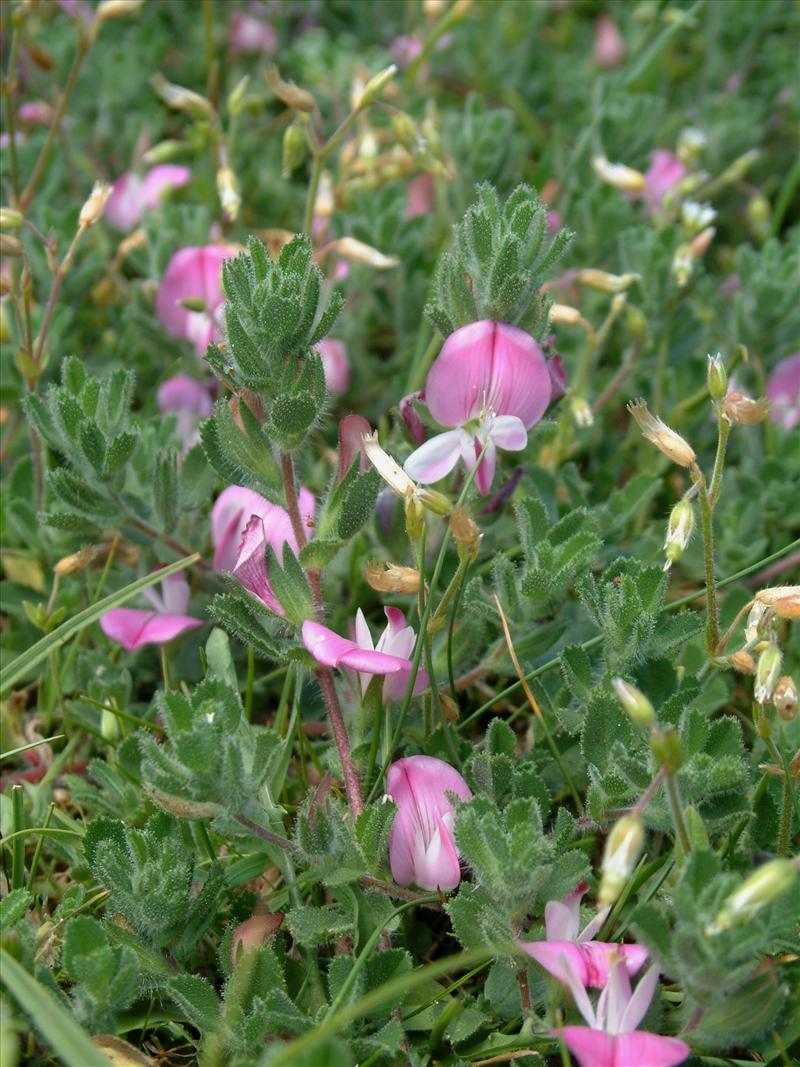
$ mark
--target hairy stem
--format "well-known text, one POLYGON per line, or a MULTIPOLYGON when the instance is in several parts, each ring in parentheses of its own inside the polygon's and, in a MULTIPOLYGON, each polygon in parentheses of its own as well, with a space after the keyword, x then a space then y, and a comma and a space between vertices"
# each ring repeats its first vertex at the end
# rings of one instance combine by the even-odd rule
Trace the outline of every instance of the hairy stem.
POLYGON ((677 836, 682 850, 686 857, 691 853, 691 845, 684 819, 677 782, 674 775, 667 774, 665 781, 666 790, 677 836))

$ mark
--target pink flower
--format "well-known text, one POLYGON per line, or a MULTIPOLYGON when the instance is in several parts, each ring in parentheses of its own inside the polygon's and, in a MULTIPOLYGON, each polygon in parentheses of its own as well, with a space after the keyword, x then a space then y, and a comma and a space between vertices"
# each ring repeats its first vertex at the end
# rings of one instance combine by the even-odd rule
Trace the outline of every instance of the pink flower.
POLYGON ((372 433, 372 427, 366 419, 358 415, 348 415, 339 422, 339 461, 337 477, 337 482, 341 482, 350 468, 356 456, 360 454, 359 467, 359 473, 364 473, 370 466, 363 444, 363 435, 372 433))
POLYGON ((165 190, 184 187, 191 180, 192 174, 188 168, 176 165, 164 164, 151 169, 142 179, 133 171, 125 173, 113 183, 111 195, 107 201, 104 216, 109 223, 120 231, 127 232, 140 222, 145 211, 156 209, 165 190))
POLYGON ((433 211, 435 190, 434 176, 428 171, 415 176, 409 184, 407 192, 407 201, 405 215, 407 219, 429 214, 433 211))
POLYGON ((609 69, 619 65, 625 57, 625 48, 624 41, 614 21, 607 14, 602 14, 595 20, 595 33, 593 51, 594 60, 599 67, 609 69))
POLYGON ((346 349, 342 341, 330 338, 326 338, 317 344, 317 350, 323 365, 326 387, 333 395, 339 395, 345 393, 349 384, 350 368, 346 349))
POLYGON ((362 674, 375 675, 395 674, 410 671, 411 667, 410 661, 406 658, 378 650, 374 650, 363 615, 359 609, 356 621, 356 632, 367 628, 367 640, 363 646, 357 641, 344 638, 328 628, 312 620, 305 621, 302 628, 302 639, 307 650, 321 665, 335 668, 348 667, 362 674))
POLYGON ((550 209, 547 213, 546 222, 547 228, 549 233, 554 234, 558 232, 561 227, 561 218, 559 212, 550 209))
MULTIPOLYGON (((231 486, 222 492, 215 503, 211 515, 211 534, 215 550, 214 565, 217 570, 230 572, 250 592, 277 614, 283 615, 284 611, 276 597, 269 582, 266 560, 267 545, 272 548, 279 560, 282 559, 284 545, 288 543, 292 551, 297 555, 299 548, 288 513, 281 507, 268 501, 258 493, 245 487, 231 486)), ((299 496, 300 511, 304 521, 313 523, 314 497, 307 489, 301 489, 299 496)))
POLYGON ((800 424, 800 351, 779 362, 769 377, 766 387, 766 393, 771 405, 770 417, 772 422, 789 430, 800 424))
POLYGON ((278 35, 273 26, 251 16, 244 12, 239 11, 234 13, 230 21, 228 40, 232 51, 240 53, 261 53, 265 55, 271 55, 276 51, 278 43, 278 35))
POLYGON ((620 958, 632 976, 641 968, 648 956, 647 949, 637 944, 609 944, 593 940, 593 936, 601 926, 608 914, 609 908, 602 909, 583 930, 579 932, 580 902, 588 887, 586 883, 582 883, 562 901, 549 901, 545 909, 546 941, 527 942, 517 941, 518 946, 558 980, 567 983, 568 978, 561 962, 566 956, 584 986, 603 989, 608 982, 610 961, 616 957, 620 958))
POLYGON ((552 387, 545 357, 536 341, 524 331, 511 325, 484 320, 464 326, 449 336, 429 372, 425 388, 425 399, 432 417, 442 425, 454 428, 427 441, 406 460, 405 469, 409 476, 424 483, 435 482, 448 475, 461 457, 470 471, 485 447, 486 451, 477 472, 476 483, 483 496, 489 493, 496 466, 496 448, 520 452, 527 445, 527 432, 543 415, 551 399, 552 387))
POLYGON ((414 755, 393 763, 387 774, 387 792, 398 808, 389 836, 389 853, 392 876, 400 886, 415 884, 426 891, 452 890, 459 884, 461 876, 459 858, 453 839, 454 807, 446 794, 454 794, 464 801, 473 796, 462 776, 453 768, 441 760, 425 755, 414 755))
POLYGON ((197 425, 199 420, 210 417, 213 410, 212 398, 206 386, 196 380, 183 375, 178 375, 164 381, 158 388, 157 397, 160 413, 177 413, 177 432, 183 443, 184 450, 188 451, 199 439, 197 425))
POLYGON ((660 1036, 636 1029, 646 1013, 655 991, 659 974, 657 966, 651 967, 638 983, 636 990, 632 992, 628 970, 619 959, 611 959, 608 983, 600 995, 596 1009, 592 1007, 584 985, 565 955, 562 960, 566 981, 573 995, 577 1008, 590 1026, 568 1026, 552 1033, 559 1034, 582 1067, 671 1067, 680 1063, 689 1055, 690 1049, 686 1043, 674 1038, 660 1036))
POLYGON ((413 401, 424 401, 424 391, 418 391, 404 396, 399 403, 399 408, 400 414, 413 438, 420 444, 425 440, 425 426, 423 421, 415 407, 413 401))
POLYGON ((221 283, 221 270, 223 261, 234 256, 237 252, 231 245, 215 244, 199 247, 186 247, 176 252, 168 264, 156 297, 156 311, 161 322, 171 334, 193 342, 198 355, 203 355, 211 341, 220 339, 219 314, 224 301, 221 283), (189 310, 182 302, 192 300, 202 303, 203 310, 189 310))
POLYGON ((647 200, 651 213, 661 209, 666 194, 672 190, 674 186, 682 180, 686 174, 686 168, 683 162, 671 152, 658 148, 652 151, 650 156, 651 164, 645 174, 646 187, 643 194, 647 200))
POLYGON ((106 635, 130 652, 146 644, 164 644, 183 633, 203 625, 203 620, 185 615, 190 596, 189 586, 185 577, 178 572, 161 580, 161 596, 151 587, 143 592, 153 606, 154 610, 120 608, 111 610, 101 615, 99 620, 101 628, 106 635))
POLYGON ((418 58, 422 51, 422 41, 418 36, 412 35, 401 35, 393 39, 389 46, 389 50, 393 58, 398 65, 402 67, 407 66, 417 58, 418 58))
MULTIPOLYGON (((393 607, 385 607, 387 624, 374 647, 368 624, 360 608, 356 614, 355 636, 358 647, 366 651, 373 650, 399 658, 407 662, 409 666, 400 670, 385 679, 383 690, 384 700, 401 700, 405 695, 411 670, 410 659, 415 643, 415 630, 406 621, 403 612, 393 607)), ((416 695, 428 687, 429 679, 426 671, 418 670, 412 695, 416 695)), ((360 676, 362 694, 366 689, 370 678, 363 672, 360 676)))
POLYGON ((18 119, 22 122, 31 125, 36 125, 49 126, 52 121, 54 112, 51 106, 47 103, 43 101, 29 101, 21 105, 17 112, 18 119))
POLYGON ((562 356, 558 354, 554 354, 547 363, 547 367, 551 383, 551 404, 566 393, 567 378, 562 356))

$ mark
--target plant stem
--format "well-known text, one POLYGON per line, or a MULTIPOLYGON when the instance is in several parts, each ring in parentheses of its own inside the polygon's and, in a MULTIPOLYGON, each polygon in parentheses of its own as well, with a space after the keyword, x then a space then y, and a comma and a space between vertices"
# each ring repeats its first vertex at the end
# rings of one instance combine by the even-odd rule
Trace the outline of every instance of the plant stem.
POLYGON ((792 777, 788 763, 771 738, 764 738, 766 745, 777 765, 783 767, 783 789, 778 838, 778 851, 781 856, 788 856, 791 832, 794 802, 794 793, 792 777))
POLYGON ((718 413, 718 443, 709 495, 709 501, 711 509, 715 508, 720 493, 727 443, 732 423, 723 414, 718 413))
POLYGON ((720 639, 718 625, 718 610, 715 585, 714 567, 713 517, 711 504, 704 475, 695 464, 692 469, 700 485, 698 500, 700 508, 703 535, 706 601, 705 645, 709 657, 714 658, 720 639))
POLYGON ((677 835, 684 856, 688 856, 692 850, 682 811, 678 787, 674 775, 667 774, 665 781, 666 790, 677 835))

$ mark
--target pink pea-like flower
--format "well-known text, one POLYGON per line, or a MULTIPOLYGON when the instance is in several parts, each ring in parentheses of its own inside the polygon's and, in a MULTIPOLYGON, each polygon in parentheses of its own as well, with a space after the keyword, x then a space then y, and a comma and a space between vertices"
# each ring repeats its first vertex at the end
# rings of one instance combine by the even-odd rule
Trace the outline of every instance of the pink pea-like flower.
MULTIPOLYGON (((312 620, 306 620, 302 628, 302 638, 307 651, 320 665, 335 668, 349 668, 363 675, 386 675, 407 672, 411 671, 411 663, 407 658, 375 649, 367 628, 367 639, 363 646, 358 641, 342 637, 334 631, 312 620)), ((359 608, 356 623, 356 631, 366 628, 366 623, 359 608)))
POLYGON ((611 17, 606 14, 602 14, 595 20, 595 32, 593 50, 593 57, 598 66, 605 69, 610 69, 620 64, 625 59, 625 45, 621 34, 611 17))
POLYGON ((462 458, 470 471, 486 449, 476 474, 476 483, 481 494, 488 495, 494 476, 497 449, 520 451, 526 447, 528 430, 543 416, 551 400, 552 384, 545 356, 535 340, 517 326, 483 320, 460 328, 448 337, 440 354, 431 367, 425 387, 425 399, 432 417, 442 425, 454 428, 429 440, 407 458, 405 469, 411 478, 424 483, 436 482, 447 475, 462 458))
POLYGON ((152 610, 124 608, 113 609, 101 615, 99 620, 102 631, 129 652, 147 644, 165 644, 185 632, 203 625, 203 621, 185 614, 190 599, 190 590, 186 578, 179 572, 162 579, 160 596, 152 587, 143 593, 153 606, 152 610))
POLYGON ((339 460, 337 476, 337 482, 341 482, 347 473, 357 456, 359 456, 359 473, 364 473, 370 466, 363 443, 364 435, 372 434, 372 428, 370 424, 363 416, 355 415, 348 415, 339 422, 339 460))
POLYGON ((800 351, 779 362, 769 377, 766 387, 766 393, 771 405, 770 416, 772 422, 790 431, 800 423, 800 351))
POLYGON ((221 282, 221 273, 223 261, 236 255, 236 249, 223 243, 198 247, 186 247, 176 252, 167 266, 156 297, 156 312, 164 327, 174 335, 192 342, 198 355, 203 355, 211 342, 220 339, 220 314, 224 299, 221 282), (186 307, 186 301, 197 302, 202 311, 186 307))
POLYGON ((689 1055, 690 1049, 686 1042, 636 1029, 645 1015, 656 989, 659 975, 657 966, 650 967, 632 992, 628 968, 620 958, 611 958, 608 982, 600 995, 596 1008, 592 1006, 584 984, 569 959, 562 955, 561 966, 577 1007, 589 1026, 566 1026, 552 1033, 559 1034, 582 1067, 674 1067, 689 1055))
POLYGON ((113 183, 111 195, 106 203, 104 218, 117 229, 124 232, 130 231, 140 222, 145 212, 157 208, 162 196, 167 190, 180 188, 188 184, 192 176, 191 170, 179 165, 165 164, 154 167, 142 177, 132 171, 123 175, 113 183))
POLYGON ((278 34, 271 24, 256 18, 244 12, 239 11, 234 13, 230 20, 228 40, 232 51, 239 53, 258 53, 269 56, 277 50, 278 42, 278 34))
POLYGON ((644 176, 646 185, 643 194, 648 203, 649 211, 654 212, 660 210, 666 196, 686 175, 686 166, 678 157, 668 150, 657 148, 652 151, 650 156, 651 164, 644 176))
POLYGON ((580 931, 580 902, 588 887, 586 883, 582 883, 562 901, 549 901, 545 908, 546 941, 517 942, 518 946, 558 980, 568 982, 567 974, 561 962, 563 957, 567 958, 584 986, 602 989, 608 983, 610 962, 619 956, 631 976, 642 967, 648 956, 647 949, 637 944, 622 944, 598 942, 593 939, 608 914, 609 908, 602 909, 584 929, 580 931))
POLYGON ((349 383, 350 367, 346 349, 342 341, 330 338, 326 338, 318 343, 317 350, 322 362, 326 386, 333 395, 340 395, 346 392, 349 383))
POLYGON ((209 390, 203 383, 183 375, 178 375, 164 381, 159 387, 157 393, 158 406, 161 413, 175 413, 177 417, 177 432, 183 444, 183 451, 188 451, 199 439, 198 422, 210 416, 213 410, 213 402, 209 390))
MULTIPOLYGON (((416 635, 414 629, 408 624, 402 611, 393 607, 386 607, 384 611, 387 619, 387 625, 374 645, 367 622, 361 610, 357 612, 355 626, 355 638, 359 648, 368 651, 373 650, 397 657, 408 662, 409 666, 387 676, 383 688, 383 696, 385 700, 400 700, 405 696, 411 671, 410 658, 414 648, 416 635)), ((425 670, 418 670, 412 695, 417 695, 428 687, 430 681, 425 670)), ((360 679, 363 694, 370 680, 368 674, 361 674, 360 679)))
POLYGON ((392 875, 396 883, 404 887, 413 883, 423 889, 449 891, 459 884, 461 876, 459 857, 453 839, 454 807, 447 794, 454 794, 464 801, 473 796, 463 777, 452 767, 443 761, 426 755, 414 755, 393 763, 387 774, 387 792, 398 808, 389 836, 389 853, 392 875))
POLYGON ((423 215, 427 215, 433 212, 435 191, 435 185, 434 176, 428 172, 424 172, 415 176, 409 184, 407 192, 407 199, 405 215, 408 219, 423 215))
MULTIPOLYGON (((278 615, 283 615, 284 611, 273 591, 269 580, 266 561, 267 546, 272 548, 278 559, 282 559, 284 545, 288 543, 292 551, 297 555, 299 548, 289 515, 284 508, 270 502, 256 492, 245 487, 231 486, 222 492, 215 503, 211 515, 211 535, 215 551, 213 564, 217 570, 231 572, 244 587, 278 615)), ((305 489, 301 489, 298 502, 303 521, 313 523, 314 503, 313 495, 305 489)))

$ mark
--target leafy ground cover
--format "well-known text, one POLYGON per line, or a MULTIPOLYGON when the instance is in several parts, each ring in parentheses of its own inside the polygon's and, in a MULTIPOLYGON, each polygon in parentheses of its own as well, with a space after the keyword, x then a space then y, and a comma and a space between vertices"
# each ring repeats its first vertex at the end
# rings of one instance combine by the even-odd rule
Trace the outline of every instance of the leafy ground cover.
POLYGON ((375 1067, 512 1063, 591 1067, 796 1063, 800 1052, 797 619, 800 614, 800 361, 797 7, 786 0, 310 2, 12 0, 3 14, 2 297, 2 960, 2 1063, 375 1067))

